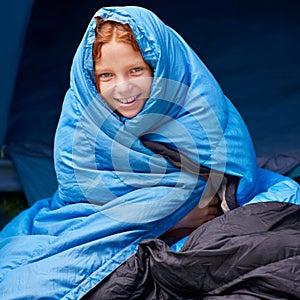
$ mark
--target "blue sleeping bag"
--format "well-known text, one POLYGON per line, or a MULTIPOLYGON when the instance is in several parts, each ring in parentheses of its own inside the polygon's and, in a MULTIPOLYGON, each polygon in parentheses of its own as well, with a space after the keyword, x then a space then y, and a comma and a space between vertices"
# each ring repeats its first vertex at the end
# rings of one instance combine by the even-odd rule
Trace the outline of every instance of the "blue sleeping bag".
POLYGON ((176 151, 197 165, 239 178, 236 196, 239 205, 264 201, 281 201, 299 204, 299 186, 292 180, 277 174, 257 168, 255 152, 248 130, 236 109, 223 93, 215 79, 196 54, 179 35, 148 10, 137 7, 110 7, 100 9, 95 16, 130 24, 145 60, 155 70, 150 97, 141 112, 134 118, 121 120, 97 93, 93 71, 92 50, 95 22, 93 17, 75 55, 72 66, 70 87, 66 94, 55 138, 55 166, 59 188, 52 198, 40 200, 12 220, 0 233, 0 299, 79 299, 134 254, 141 241, 159 236, 177 222, 201 201, 207 188, 207 180, 182 168, 177 168, 164 158, 145 147, 142 140, 161 143, 176 151))

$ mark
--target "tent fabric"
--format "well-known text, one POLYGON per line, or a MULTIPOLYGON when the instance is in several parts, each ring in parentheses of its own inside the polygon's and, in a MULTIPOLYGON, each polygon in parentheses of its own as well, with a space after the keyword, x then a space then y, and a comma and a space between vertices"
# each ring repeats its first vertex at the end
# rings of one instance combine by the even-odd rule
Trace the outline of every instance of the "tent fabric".
POLYGON ((295 176, 295 177, 299 176, 297 172, 294 171, 300 167, 300 152, 291 152, 289 153, 278 153, 274 155, 266 156, 257 158, 258 164, 260 167, 268 169, 276 172, 282 174, 290 174, 290 176, 295 176))
POLYGON ((2 158, 0 160, 0 167, 2 171, 1 173, 0 171, 0 190, 6 192, 21 192, 22 188, 19 182, 19 178, 16 170, 13 164, 10 160, 2 158))
POLYGON ((3 41, 0 52, 0 67, 1 65, 0 76, 1 87, 0 92, 1 105, 0 114, 0 147, 4 143, 9 115, 15 84, 15 80, 18 72, 19 62, 22 54, 23 44, 34 0, 24 1, 21 3, 14 1, 1 1, 0 6, 0 21, 1 19, 0 34, 1 40, 3 41), (18 20, 13 27, 13 32, 10 32, 11 20, 14 18, 18 20))
POLYGON ((19 186, 19 191, 23 191, 26 197, 28 205, 32 205, 37 201, 55 193, 57 186, 56 174, 54 169, 53 154, 53 150, 50 145, 30 142, 23 142, 21 143, 11 143, 7 146, 3 147, 4 154, 12 160, 4 159, 3 161, 7 163, 9 169, 3 175, 3 185, 1 189, 3 191, 9 191, 7 185, 9 177, 11 179, 11 183, 14 188, 10 190, 16 192, 19 186), (8 177, 9 172, 16 175, 8 177))
POLYGON ((59 187, 54 196, 39 201, 16 217, 0 233, 1 260, 0 265, 0 297, 7 299, 41 298, 54 299, 78 299, 99 283, 135 253, 141 241, 158 237, 190 211, 204 197, 207 183, 203 178, 172 165, 164 158, 154 153, 143 145, 140 139, 159 142, 187 157, 196 164, 241 178, 236 193, 238 204, 278 201, 299 204, 299 187, 295 181, 267 170, 258 169, 253 144, 243 120, 235 108, 222 91, 218 83, 196 54, 177 33, 146 9, 131 7, 101 8, 95 15, 130 24, 137 39, 145 59, 153 68, 154 72, 151 94, 142 111, 134 118, 121 121, 97 93, 94 82, 91 48, 94 38, 94 18, 90 23, 78 48, 72 64, 70 88, 66 94, 55 139, 55 165, 59 187))
POLYGON ((57 181, 52 158, 44 157, 34 157, 19 153, 11 153, 11 157, 16 167, 19 177, 19 179, 26 197, 28 205, 33 205, 37 201, 41 199, 45 198, 45 195, 53 195, 57 188, 57 181), (31 180, 25 179, 29 177, 31 180))

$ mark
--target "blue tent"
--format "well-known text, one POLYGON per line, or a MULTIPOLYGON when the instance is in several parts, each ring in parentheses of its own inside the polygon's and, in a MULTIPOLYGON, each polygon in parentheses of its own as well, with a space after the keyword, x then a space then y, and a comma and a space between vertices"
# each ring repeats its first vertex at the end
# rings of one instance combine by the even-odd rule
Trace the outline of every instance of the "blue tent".
POLYGON ((15 1, 2 1, 0 5, 0 33, 3 41, 1 49, 0 129, 1 157, 0 164, 0 191, 24 191, 30 205, 39 199, 53 195, 57 185, 52 158, 53 137, 57 123, 64 94, 69 84, 69 71, 72 58, 88 22, 96 9, 101 5, 140 5, 152 10, 186 39, 213 73, 226 94, 238 109, 246 121, 252 135, 260 165, 295 178, 299 176, 300 148, 299 130, 300 92, 299 86, 300 44, 300 22, 298 16, 300 5, 294 1, 273 1, 269 0, 240 2, 234 1, 205 1, 192 2, 172 1, 172 5, 166 1, 94 1, 51 1, 31 0, 20 3, 15 1))

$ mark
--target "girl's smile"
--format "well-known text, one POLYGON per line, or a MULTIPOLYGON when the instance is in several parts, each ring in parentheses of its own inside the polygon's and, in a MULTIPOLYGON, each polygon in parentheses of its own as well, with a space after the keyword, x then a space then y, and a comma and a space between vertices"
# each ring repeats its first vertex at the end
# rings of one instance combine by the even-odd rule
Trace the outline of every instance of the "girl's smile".
POLYGON ((121 116, 128 118, 134 118, 143 108, 145 103, 149 97, 153 78, 152 70, 144 60, 140 52, 133 49, 132 45, 113 40, 102 45, 101 52, 101 59, 95 62, 95 74, 99 83, 98 89, 101 95, 108 105, 121 116))

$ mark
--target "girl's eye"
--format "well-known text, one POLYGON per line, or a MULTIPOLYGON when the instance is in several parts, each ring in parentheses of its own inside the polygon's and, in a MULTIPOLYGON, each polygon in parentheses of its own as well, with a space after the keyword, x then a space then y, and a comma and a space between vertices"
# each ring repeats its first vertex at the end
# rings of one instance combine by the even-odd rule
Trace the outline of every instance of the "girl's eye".
POLYGON ((143 71, 143 68, 141 67, 135 67, 137 68, 133 68, 131 71, 131 73, 135 74, 139 73, 143 71))
POLYGON ((112 77, 112 73, 103 73, 99 75, 100 80, 108 80, 112 77))

